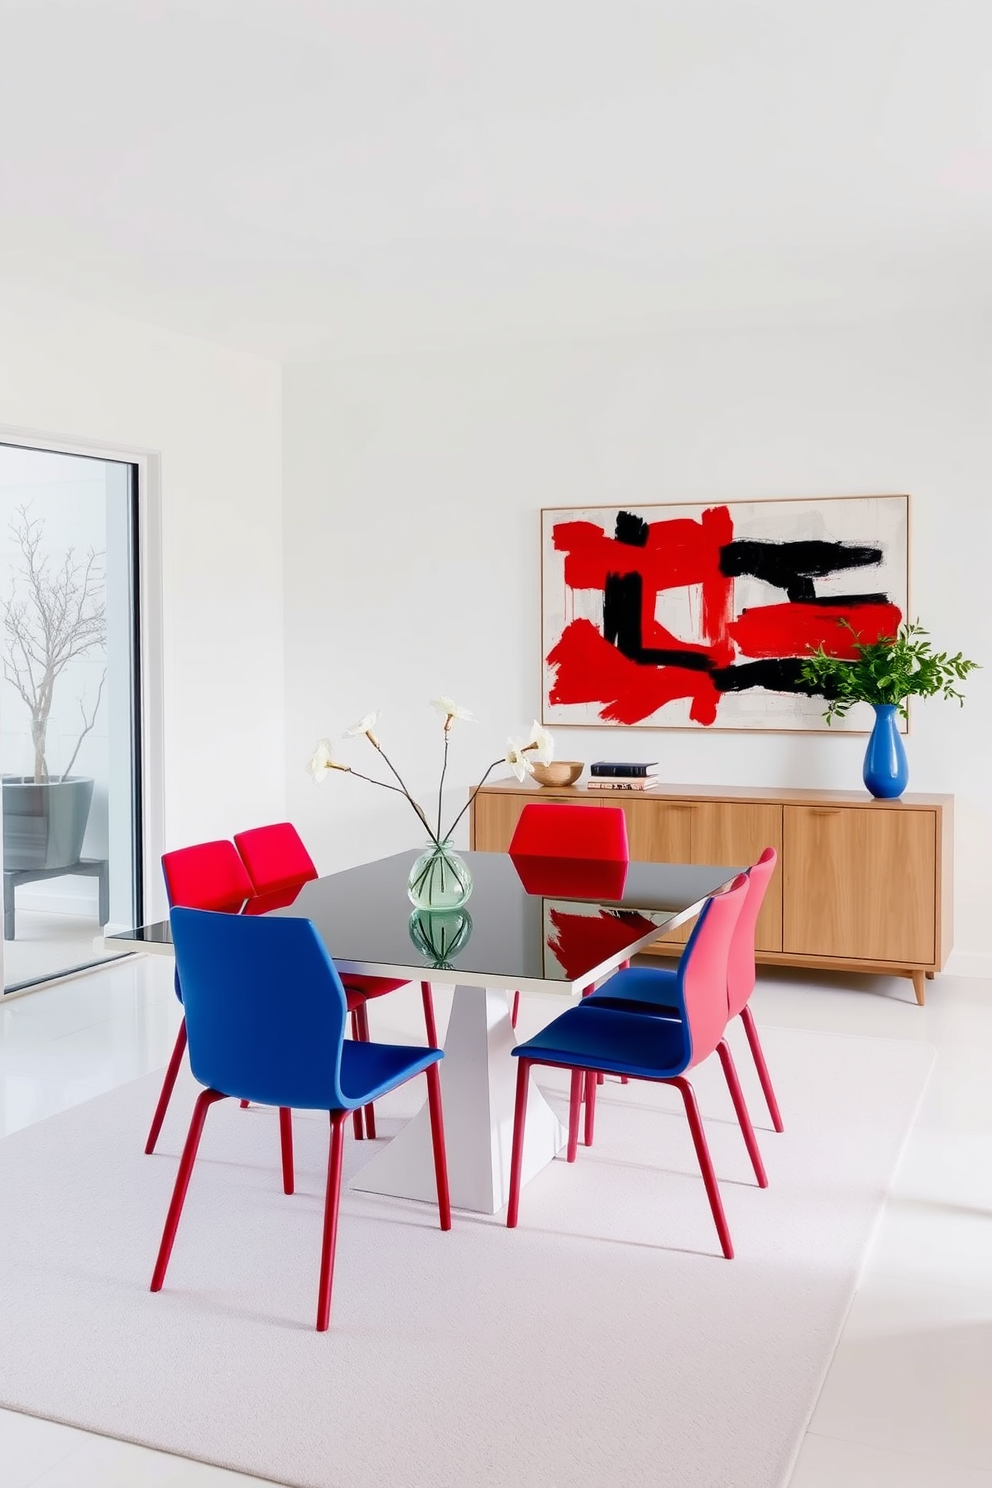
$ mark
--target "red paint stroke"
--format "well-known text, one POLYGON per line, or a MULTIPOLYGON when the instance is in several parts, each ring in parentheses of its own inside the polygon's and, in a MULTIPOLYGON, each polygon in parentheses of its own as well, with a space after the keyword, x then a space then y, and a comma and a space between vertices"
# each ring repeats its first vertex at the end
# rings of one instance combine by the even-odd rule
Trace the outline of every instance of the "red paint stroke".
POLYGON ((579 619, 566 626, 546 660, 558 670, 549 693, 549 702, 556 705, 601 702, 600 717, 607 722, 635 724, 655 713, 667 703, 683 697, 691 699, 690 716, 696 723, 709 724, 715 721, 719 695, 708 673, 675 666, 645 667, 622 656, 589 620, 579 619))
POLYGON ((718 658, 717 665, 729 664, 733 657, 733 648, 729 636, 729 625, 733 617, 734 581, 721 573, 719 565, 719 548, 730 542, 734 533, 732 518, 726 506, 706 512, 703 517, 709 519, 708 528, 717 543, 717 561, 713 571, 702 581, 702 602, 701 625, 703 635, 713 645, 718 658))
POLYGON ((564 553, 564 579, 569 588, 603 590, 608 575, 642 574, 646 587, 659 591, 667 588, 700 585, 719 573, 720 550, 733 536, 732 520, 727 507, 704 510, 699 520, 675 519, 649 524, 646 546, 636 546, 607 537, 602 527, 592 522, 560 522, 552 528, 552 542, 555 549, 564 553))
POLYGON ((747 608, 729 627, 729 635, 744 656, 758 658, 800 657, 822 644, 828 652, 846 660, 856 660, 855 642, 860 638, 861 644, 870 644, 885 636, 895 635, 902 618, 899 608, 892 603, 836 606, 793 603, 747 608), (847 621, 858 635, 853 635, 841 621, 847 621))
POLYGON ((564 554, 564 577, 567 588, 603 590, 610 575, 640 574, 643 587, 641 636, 646 649, 683 649, 706 653, 717 667, 729 664, 734 657, 727 630, 733 614, 733 581, 720 572, 720 550, 734 538, 733 520, 727 506, 706 509, 698 519, 674 519, 648 524, 646 545, 636 546, 607 537, 602 527, 588 521, 556 523, 552 531, 553 546, 564 554), (655 617, 658 594, 669 588, 700 586, 702 594, 700 625, 703 645, 683 641, 659 624, 655 617))
POLYGON ((576 980, 600 965, 605 960, 624 951, 635 941, 655 928, 649 918, 632 911, 613 913, 603 910, 593 914, 574 913, 551 908, 548 914, 554 931, 548 936, 547 944, 570 980, 576 980))

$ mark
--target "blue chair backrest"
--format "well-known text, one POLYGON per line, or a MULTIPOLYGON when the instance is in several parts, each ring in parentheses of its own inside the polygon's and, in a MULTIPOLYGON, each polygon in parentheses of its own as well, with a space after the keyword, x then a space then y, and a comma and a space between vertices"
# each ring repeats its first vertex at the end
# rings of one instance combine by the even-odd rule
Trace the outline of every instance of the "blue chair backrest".
POLYGON ((226 913, 177 907, 171 911, 172 932, 185 1010, 191 1068, 198 1082, 230 1095, 268 1105, 320 1109, 341 1108, 344 1104, 340 1084, 341 1053, 346 1023, 346 996, 336 969, 311 921, 292 918, 247 918, 226 913))
POLYGON ((739 874, 729 889, 708 899, 698 918, 678 966, 677 987, 680 1009, 690 1042, 690 1065, 698 1064, 715 1050, 724 1034, 730 1016, 727 991, 727 975, 733 934, 748 890, 747 874, 739 874))

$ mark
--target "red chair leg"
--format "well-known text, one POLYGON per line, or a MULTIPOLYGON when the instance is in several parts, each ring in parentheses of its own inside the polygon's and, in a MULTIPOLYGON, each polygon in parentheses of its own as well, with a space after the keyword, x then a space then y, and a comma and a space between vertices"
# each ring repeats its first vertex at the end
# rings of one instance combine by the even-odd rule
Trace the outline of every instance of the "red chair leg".
MULTIPOLYGON (((356 1011, 354 1015, 357 1021, 359 1041, 370 1042, 370 1035, 366 1005, 363 1003, 356 1011)), ((364 1107, 365 1127, 365 1133, 369 1140, 376 1140, 376 1130, 374 1105, 370 1103, 364 1107)))
POLYGON ((427 1043, 428 1048, 439 1048, 431 984, 423 980, 421 987, 427 1043))
POLYGON ((781 1133, 784 1128, 778 1105, 767 1068, 754 1019, 749 1006, 746 1004, 740 1015, 743 1023, 762 1089, 775 1131, 781 1133))
POLYGON ((510 1186, 507 1215, 507 1227, 511 1228, 516 1227, 518 1218, 525 1128, 528 1092, 528 1084, 531 1061, 520 1058, 518 1062, 513 1135, 511 1157, 510 1186))
POLYGON ((718 1045, 717 1049, 737 1116, 759 1187, 764 1188, 768 1186, 768 1182, 760 1152, 751 1122, 730 1049, 724 1038, 718 1045))
MULTIPOLYGON (((621 963, 620 968, 622 970, 629 969, 631 960, 627 959, 621 963)), ((620 1075, 620 1084, 628 1084, 628 1077, 625 1075, 620 1075)))
POLYGON ((207 1110, 211 1104, 225 1098, 222 1093, 212 1089, 202 1090, 197 1099, 183 1151, 150 1288, 152 1292, 159 1292, 163 1285, 201 1136, 207 1110))
POLYGON ((585 1074, 585 1094, 586 1100, 584 1142, 587 1147, 591 1147, 593 1143, 597 1086, 597 1080, 595 1072, 590 1071, 585 1074))
POLYGON ((733 1247, 695 1096, 690 1084, 680 1076, 665 1082, 678 1087, 682 1096, 695 1150, 702 1174, 707 1195, 725 1259, 732 1259, 734 1254, 733 1247))
POLYGON ((518 1017, 520 1001, 520 994, 519 989, 514 991, 511 1012, 511 1026, 516 1029, 518 1017))
MULTIPOLYGON (((356 1108, 353 1114, 353 1128, 355 1140, 364 1140, 364 1126, 361 1108, 356 1108)), ((359 1025, 356 1010, 351 1011, 351 1037, 356 1041, 360 1039, 359 1025)))
POLYGON ((438 1201, 440 1225, 442 1230, 450 1230, 452 1225, 441 1097, 441 1088, 438 1063, 434 1062, 426 1071, 432 1143, 438 1201))
POLYGON ((331 1132, 324 1217, 316 1326, 316 1331, 326 1331, 329 1326, 332 1288, 337 1232, 343 1157, 343 1129, 344 1111, 330 1111, 331 1132))
POLYGON ((281 1107, 279 1111, 280 1135, 284 1193, 290 1196, 294 1191, 294 1168, 293 1145, 292 1116, 290 1109, 281 1107))
POLYGON ((246 1109, 249 1107, 250 1101, 242 1099, 240 1102, 240 1109, 246 1109))
POLYGON ((171 1097, 186 1046, 187 1040, 185 1017, 183 1017, 169 1063, 167 1067, 160 1094, 144 1149, 146 1154, 153 1154, 171 1097))
POLYGON ((571 1075, 569 1116, 567 1150, 567 1159, 568 1163, 574 1163, 577 1156, 580 1108, 586 1077, 584 1070, 573 1069, 571 1075))

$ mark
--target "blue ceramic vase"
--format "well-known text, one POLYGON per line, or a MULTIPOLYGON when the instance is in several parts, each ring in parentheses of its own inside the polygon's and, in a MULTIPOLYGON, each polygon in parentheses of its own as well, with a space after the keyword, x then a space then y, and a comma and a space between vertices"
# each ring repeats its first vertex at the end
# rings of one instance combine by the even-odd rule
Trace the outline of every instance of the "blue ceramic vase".
POLYGON ((898 727, 898 708, 894 705, 874 705, 875 723, 867 745, 863 769, 864 784, 874 798, 893 799, 902 795, 908 782, 908 762, 898 727))

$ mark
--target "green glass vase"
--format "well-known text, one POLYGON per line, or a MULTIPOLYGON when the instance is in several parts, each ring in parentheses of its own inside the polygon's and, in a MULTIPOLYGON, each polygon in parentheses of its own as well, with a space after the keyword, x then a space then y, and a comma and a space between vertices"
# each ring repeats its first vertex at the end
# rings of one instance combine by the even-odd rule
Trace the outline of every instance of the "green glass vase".
POLYGON ((431 842, 412 867, 407 884, 408 897, 416 908, 428 910, 448 910, 458 908, 468 900, 473 888, 471 875, 466 863, 453 849, 449 840, 439 843, 431 842))

